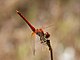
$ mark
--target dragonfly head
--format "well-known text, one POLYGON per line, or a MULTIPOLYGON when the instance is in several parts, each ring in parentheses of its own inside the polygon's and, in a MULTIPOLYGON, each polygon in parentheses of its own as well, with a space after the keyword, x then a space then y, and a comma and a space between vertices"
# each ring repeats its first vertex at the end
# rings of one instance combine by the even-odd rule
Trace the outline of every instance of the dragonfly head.
POLYGON ((50 35, 47 31, 45 34, 45 38, 49 38, 50 36, 50 35))

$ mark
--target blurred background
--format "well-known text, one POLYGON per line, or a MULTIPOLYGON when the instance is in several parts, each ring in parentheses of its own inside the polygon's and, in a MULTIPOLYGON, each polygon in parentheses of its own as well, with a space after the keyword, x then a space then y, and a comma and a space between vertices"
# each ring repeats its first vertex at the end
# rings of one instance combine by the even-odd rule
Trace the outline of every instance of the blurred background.
POLYGON ((42 29, 46 32, 49 32, 51 36, 50 37, 51 45, 53 49, 53 59, 56 60, 80 60, 80 0, 0 0, 0 60, 50 60, 50 56, 49 54, 48 47, 45 47, 47 46, 41 44, 38 37, 35 38, 31 36, 32 32, 28 25, 24 22, 22 18, 16 13, 16 10, 19 10, 28 20, 35 28, 40 28, 45 27, 42 29), (34 40, 35 42, 35 55, 33 55, 34 45, 34 40), (47 27, 49 28, 46 28, 47 27))

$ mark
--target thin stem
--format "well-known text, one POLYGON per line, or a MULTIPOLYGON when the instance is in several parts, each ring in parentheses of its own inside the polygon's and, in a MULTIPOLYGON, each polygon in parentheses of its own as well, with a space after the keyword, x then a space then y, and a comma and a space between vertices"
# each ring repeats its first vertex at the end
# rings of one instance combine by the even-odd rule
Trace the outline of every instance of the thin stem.
POLYGON ((50 42, 50 40, 47 40, 47 43, 46 43, 49 48, 51 59, 52 60, 53 60, 53 53, 52 48, 50 42))
POLYGON ((53 60, 53 54, 52 47, 50 50, 51 60, 53 60))

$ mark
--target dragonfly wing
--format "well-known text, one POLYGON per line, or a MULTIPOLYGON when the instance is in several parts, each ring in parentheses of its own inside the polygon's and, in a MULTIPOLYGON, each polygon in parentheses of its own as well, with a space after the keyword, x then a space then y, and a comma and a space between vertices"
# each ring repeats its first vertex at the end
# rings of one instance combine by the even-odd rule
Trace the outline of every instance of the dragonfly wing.
POLYGON ((32 43, 33 55, 35 55, 35 46, 36 34, 34 31, 31 36, 32 36, 33 40, 32 39, 32 43))

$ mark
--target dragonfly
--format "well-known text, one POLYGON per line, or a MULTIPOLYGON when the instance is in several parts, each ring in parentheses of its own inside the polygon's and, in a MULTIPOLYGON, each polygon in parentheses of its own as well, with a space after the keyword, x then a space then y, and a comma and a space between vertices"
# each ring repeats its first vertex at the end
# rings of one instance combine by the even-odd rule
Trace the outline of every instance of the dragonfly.
POLYGON ((51 60, 53 60, 53 58, 52 55, 53 57, 52 53, 52 49, 50 43, 50 39, 49 41, 50 34, 47 32, 44 33, 43 29, 39 28, 41 29, 37 29, 25 18, 22 14, 22 13, 17 10, 16 9, 17 14, 21 17, 22 17, 25 22, 26 22, 33 32, 34 33, 40 37, 40 41, 43 45, 45 43, 49 48, 49 49, 51 53, 51 60))

